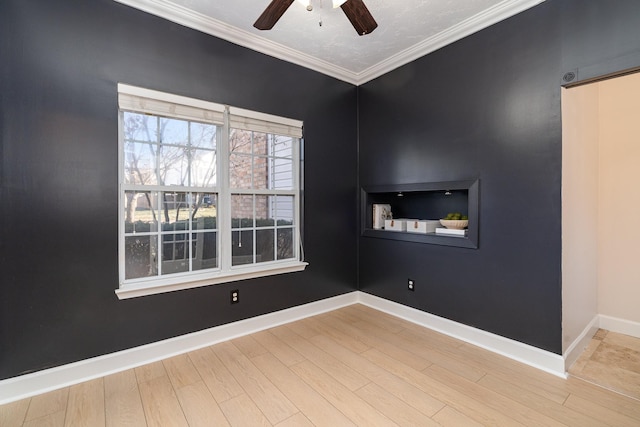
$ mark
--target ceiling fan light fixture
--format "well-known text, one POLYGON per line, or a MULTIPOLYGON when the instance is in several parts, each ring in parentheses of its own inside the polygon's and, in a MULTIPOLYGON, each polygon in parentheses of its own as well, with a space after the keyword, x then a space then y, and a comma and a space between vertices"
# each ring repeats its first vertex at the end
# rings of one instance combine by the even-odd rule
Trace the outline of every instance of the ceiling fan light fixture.
MULTIPOLYGON (((340 7, 358 34, 359 35, 365 35, 370 33, 377 28, 378 24, 373 17, 362 0, 332 0, 333 7, 340 7)), ((271 0, 270 3, 252 26, 260 30, 270 30, 282 16, 295 0, 271 0)), ((297 0, 309 11, 313 10, 310 0, 297 0)))

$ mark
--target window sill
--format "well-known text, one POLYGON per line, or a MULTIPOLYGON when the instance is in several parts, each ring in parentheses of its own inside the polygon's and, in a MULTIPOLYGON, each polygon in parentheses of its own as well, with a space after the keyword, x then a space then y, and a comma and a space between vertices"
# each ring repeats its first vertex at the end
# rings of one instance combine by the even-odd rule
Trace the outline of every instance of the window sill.
POLYGON ((201 279, 192 281, 166 284, 147 283, 128 285, 123 285, 118 289, 115 292, 119 299, 126 299, 175 291, 236 281, 281 274, 293 272, 303 271, 309 263, 297 262, 263 267, 256 269, 239 269, 231 271, 227 273, 221 273, 206 279, 201 279))

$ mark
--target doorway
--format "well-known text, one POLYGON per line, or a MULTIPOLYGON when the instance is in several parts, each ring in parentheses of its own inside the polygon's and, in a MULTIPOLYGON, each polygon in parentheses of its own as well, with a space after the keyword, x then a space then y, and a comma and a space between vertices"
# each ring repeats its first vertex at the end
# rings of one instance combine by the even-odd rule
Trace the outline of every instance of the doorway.
POLYGON ((563 232, 563 350, 568 371, 589 374, 591 382, 596 382, 597 372, 601 373, 609 387, 623 378, 635 383, 640 399, 640 286, 640 261, 638 245, 640 241, 640 108, 640 72, 562 90, 563 150, 562 228, 563 232), (591 352, 592 364, 574 365, 579 356, 591 352), (623 347, 617 334, 637 340, 638 346, 632 340, 628 347, 623 347))

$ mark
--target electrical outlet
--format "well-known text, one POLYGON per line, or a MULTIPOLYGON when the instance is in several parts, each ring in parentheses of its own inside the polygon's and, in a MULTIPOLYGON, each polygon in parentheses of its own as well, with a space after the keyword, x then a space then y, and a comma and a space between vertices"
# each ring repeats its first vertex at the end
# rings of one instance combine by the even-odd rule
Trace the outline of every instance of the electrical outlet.
POLYGON ((239 303, 239 290, 232 290, 230 294, 230 300, 231 304, 234 304, 239 303))
POLYGON ((413 280, 412 279, 408 279, 408 290, 411 291, 415 291, 415 285, 413 280))

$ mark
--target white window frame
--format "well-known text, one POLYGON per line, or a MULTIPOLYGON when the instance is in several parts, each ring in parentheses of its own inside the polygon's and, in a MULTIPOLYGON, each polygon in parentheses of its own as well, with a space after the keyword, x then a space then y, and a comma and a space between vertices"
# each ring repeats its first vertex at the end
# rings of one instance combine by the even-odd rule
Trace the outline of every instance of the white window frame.
MULTIPOLYGON (((123 299, 166 292, 304 270, 308 264, 302 258, 300 224, 301 214, 300 173, 301 155, 302 121, 242 109, 119 83, 118 87, 119 103, 119 229, 119 287, 115 292, 119 299, 123 299), (125 249, 124 196, 126 190, 139 190, 140 186, 124 184, 124 136, 122 119, 124 111, 210 123, 222 126, 221 138, 216 142, 217 180, 215 188, 209 190, 217 195, 217 246, 218 266, 212 269, 125 280, 125 249), (231 247, 231 193, 281 195, 294 196, 293 258, 289 259, 232 266, 231 247), (229 131, 232 127, 260 132, 290 136, 298 141, 293 144, 293 190, 261 190, 257 189, 243 190, 231 189, 229 179, 229 131)), ((150 186, 148 190, 155 191, 159 190, 150 186)))

